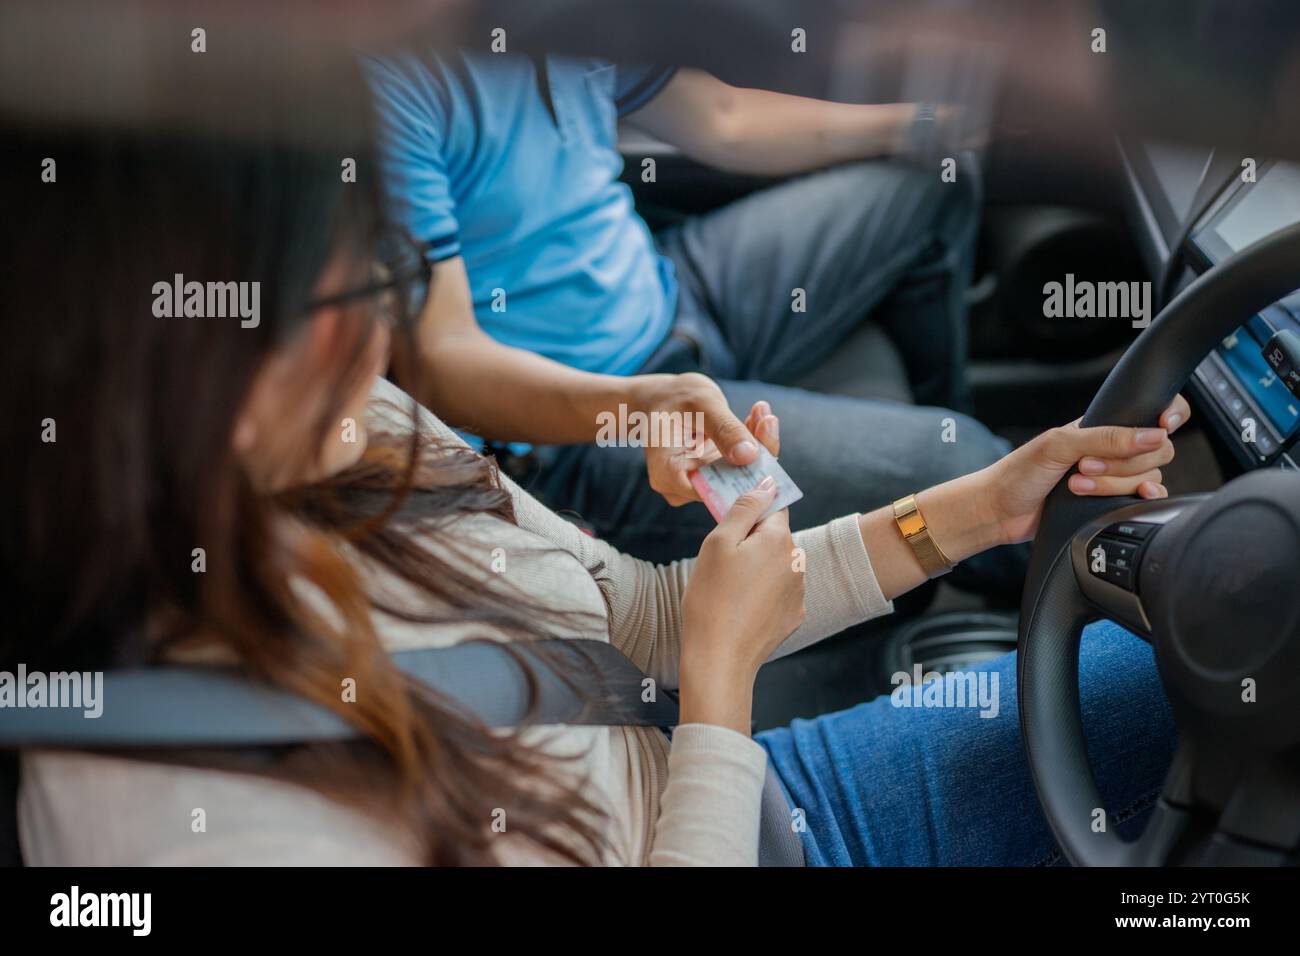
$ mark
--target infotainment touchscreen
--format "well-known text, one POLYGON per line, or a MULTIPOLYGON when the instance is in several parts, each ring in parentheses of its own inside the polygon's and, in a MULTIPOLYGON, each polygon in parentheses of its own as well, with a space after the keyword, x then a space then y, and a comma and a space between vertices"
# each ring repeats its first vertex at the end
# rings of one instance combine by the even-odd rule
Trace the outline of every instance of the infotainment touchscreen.
POLYGON ((1275 324, 1269 322, 1261 315, 1257 315, 1241 329, 1223 341, 1217 351, 1237 380, 1245 386, 1245 390, 1275 430, 1279 438, 1286 439, 1300 423, 1300 399, 1293 395, 1266 362, 1263 352, 1264 347, 1276 331, 1275 324))
MULTIPOLYGON (((1263 309, 1233 334, 1225 338, 1198 368, 1197 374, 1222 416, 1235 444, 1251 460, 1266 463, 1274 460, 1300 430, 1300 398, 1287 385, 1296 385, 1292 361, 1295 343, 1300 342, 1300 292, 1263 309), (1278 342, 1289 343, 1285 361, 1273 367, 1266 354, 1281 355, 1278 342), (1287 380, 1278 378, 1279 368, 1287 380)), ((1201 269, 1209 268, 1268 235, 1300 221, 1300 165, 1281 162, 1261 163, 1256 183, 1235 182, 1211 208, 1191 236, 1191 257, 1201 269)))
POLYGON ((1260 170, 1258 181, 1253 183, 1238 183, 1219 206, 1211 212, 1209 218, 1192 236, 1192 246, 1212 265, 1271 233, 1300 221, 1300 166, 1283 162, 1275 162, 1260 170))
POLYGON ((1275 369, 1267 357, 1270 347, 1276 353, 1279 331, 1293 342, 1300 341, 1300 297, 1294 295, 1263 310, 1238 330, 1224 339, 1197 369, 1197 375, 1225 419, 1235 444, 1252 460, 1270 462, 1290 444, 1290 439, 1300 431, 1300 398, 1290 390, 1278 371, 1290 379, 1292 354, 1275 369))

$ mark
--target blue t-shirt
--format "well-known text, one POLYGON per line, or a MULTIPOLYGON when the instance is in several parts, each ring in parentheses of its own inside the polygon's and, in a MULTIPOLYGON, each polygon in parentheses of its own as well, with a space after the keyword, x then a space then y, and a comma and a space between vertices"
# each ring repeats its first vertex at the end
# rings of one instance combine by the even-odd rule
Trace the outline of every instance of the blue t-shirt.
POLYGON ((368 64, 380 114, 380 135, 389 194, 400 220, 435 260, 464 257, 478 324, 497 340, 594 373, 629 374, 638 370, 669 333, 678 294, 672 264, 657 253, 646 225, 634 210, 630 189, 618 180, 623 161, 616 147, 618 116, 642 106, 670 79, 671 69, 617 66, 597 59, 532 58, 502 54, 406 54, 368 64))

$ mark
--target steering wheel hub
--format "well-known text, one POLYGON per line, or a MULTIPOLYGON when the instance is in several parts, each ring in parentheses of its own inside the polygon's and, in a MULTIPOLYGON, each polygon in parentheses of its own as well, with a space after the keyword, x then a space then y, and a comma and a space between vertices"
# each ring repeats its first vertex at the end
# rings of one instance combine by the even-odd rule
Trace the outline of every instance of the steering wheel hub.
POLYGON ((1167 635, 1163 649, 1176 656, 1185 668, 1209 680, 1237 683, 1266 669, 1296 636, 1300 607, 1295 594, 1300 557, 1300 519, 1283 506, 1254 494, 1248 476, 1192 514, 1188 526, 1179 533, 1181 550, 1173 554, 1164 573, 1178 599, 1161 602, 1166 609, 1155 629, 1167 635))

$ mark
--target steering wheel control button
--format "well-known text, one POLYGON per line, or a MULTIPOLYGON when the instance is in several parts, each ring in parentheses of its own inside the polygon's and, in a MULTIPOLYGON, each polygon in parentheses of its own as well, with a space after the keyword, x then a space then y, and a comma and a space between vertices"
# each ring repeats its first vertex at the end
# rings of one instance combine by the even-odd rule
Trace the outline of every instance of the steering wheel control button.
POLYGON ((1092 575, 1130 591, 1134 589, 1135 573, 1141 543, 1111 536, 1109 527, 1106 532, 1097 535, 1089 545, 1089 568, 1092 575))
POLYGON ((1106 533, 1137 540, 1144 540, 1160 526, 1147 522, 1125 522, 1111 525, 1106 529, 1106 533))

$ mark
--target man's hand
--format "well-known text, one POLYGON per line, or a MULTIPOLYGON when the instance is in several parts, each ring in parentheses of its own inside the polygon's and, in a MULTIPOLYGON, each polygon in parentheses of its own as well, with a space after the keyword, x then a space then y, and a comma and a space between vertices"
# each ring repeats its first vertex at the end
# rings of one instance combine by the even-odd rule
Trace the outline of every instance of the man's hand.
POLYGON ((733 464, 744 465, 754 461, 758 454, 756 441, 760 441, 774 457, 779 454, 779 422, 766 402, 756 402, 743 423, 732 413, 720 388, 709 377, 697 373, 640 376, 634 379, 634 407, 650 415, 656 412, 676 413, 680 418, 683 442, 680 446, 646 445, 645 454, 650 484, 671 506, 680 506, 699 499, 688 477, 688 472, 722 458, 733 464), (696 427, 697 420, 702 426, 702 434, 696 427))

